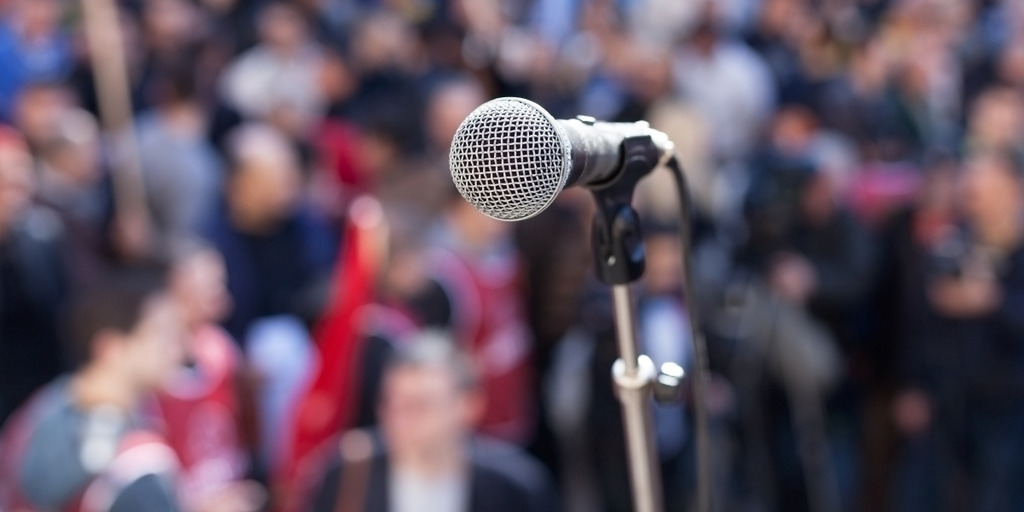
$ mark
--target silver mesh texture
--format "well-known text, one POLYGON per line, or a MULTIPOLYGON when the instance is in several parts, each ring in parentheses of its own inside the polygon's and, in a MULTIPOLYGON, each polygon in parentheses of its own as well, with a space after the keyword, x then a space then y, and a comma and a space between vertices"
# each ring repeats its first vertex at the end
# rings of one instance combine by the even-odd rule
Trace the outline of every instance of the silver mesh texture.
POLYGON ((539 105, 521 98, 499 98, 485 103, 472 112, 461 124, 454 137, 450 153, 450 167, 453 180, 460 194, 471 204, 483 213, 496 219, 510 221, 532 217, 547 208, 565 185, 571 170, 571 145, 561 126, 539 105))

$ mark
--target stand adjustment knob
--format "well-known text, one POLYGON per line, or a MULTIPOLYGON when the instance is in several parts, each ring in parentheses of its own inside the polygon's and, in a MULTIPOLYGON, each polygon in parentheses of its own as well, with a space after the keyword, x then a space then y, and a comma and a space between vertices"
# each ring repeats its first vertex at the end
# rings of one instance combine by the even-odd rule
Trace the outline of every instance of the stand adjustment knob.
POLYGON ((683 368, 675 363, 670 362, 662 365, 653 386, 653 394, 656 401, 663 404, 677 404, 683 401, 685 393, 685 372, 683 368))

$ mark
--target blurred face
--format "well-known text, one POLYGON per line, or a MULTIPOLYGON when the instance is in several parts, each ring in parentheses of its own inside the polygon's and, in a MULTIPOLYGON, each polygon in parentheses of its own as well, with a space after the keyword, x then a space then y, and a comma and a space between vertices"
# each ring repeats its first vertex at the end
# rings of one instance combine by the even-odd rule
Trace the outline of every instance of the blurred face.
POLYGON ((469 429, 470 419, 468 399, 458 388, 454 379, 445 369, 425 367, 399 367, 391 370, 385 377, 380 414, 384 431, 390 448, 397 457, 421 456, 428 455, 436 450, 450 450, 452 446, 460 441, 469 429))
POLYGON ((93 184, 101 178, 101 172, 97 125, 95 118, 91 114, 79 109, 73 109, 62 112, 56 121, 55 132, 59 146, 52 151, 44 153, 42 157, 50 167, 75 184, 84 185, 93 184))
POLYGON ((885 83, 889 70, 889 66, 886 60, 886 54, 879 43, 869 43, 866 47, 855 54, 851 64, 850 72, 854 80, 860 85, 861 89, 867 88, 869 92, 874 92, 875 88, 881 87, 885 83))
POLYGON ((292 49, 302 44, 306 37, 306 27, 300 13, 293 8, 285 5, 276 4, 269 7, 263 14, 261 21, 261 33, 264 43, 282 49, 292 49))
POLYGON ((1016 219, 1020 215, 1022 204, 1022 192, 1020 180, 1008 162, 994 156, 981 156, 969 162, 963 179, 962 202, 963 210, 969 221, 982 228, 986 224, 994 224, 1016 219))
POLYGON ((459 125, 475 108, 485 101, 484 95, 478 88, 468 84, 459 84, 442 89, 432 98, 428 122, 431 140, 437 149, 448 149, 459 125))
POLYGON ((57 87, 37 86, 26 90, 19 95, 15 107, 15 122, 17 127, 30 143, 39 143, 53 138, 61 117, 71 109, 71 100, 67 91, 57 87))
POLYGON ((272 225, 286 218, 294 209, 299 199, 301 186, 299 172, 292 160, 285 157, 267 155, 263 158, 254 158, 243 164, 243 168, 239 169, 231 185, 230 198, 232 211, 244 225, 240 227, 258 229, 272 225))
POLYGON ((970 136, 984 147, 1008 147, 1016 143, 1024 129, 1024 107, 1019 96, 1013 90, 999 90, 983 94, 978 100, 972 113, 970 124, 970 136))
POLYGON ((1000 77, 1008 83, 1019 85, 1024 84, 1024 39, 1018 38, 1004 49, 998 64, 1000 77))
POLYGON ((400 17, 389 14, 382 13, 370 16, 362 22, 353 36, 351 51, 354 67, 361 70, 374 70, 385 69, 396 66, 401 67, 410 60, 415 52, 418 41, 412 37, 409 28, 400 17))
POLYGON ((338 101, 350 97, 355 91, 358 84, 355 76, 347 63, 338 54, 328 53, 322 62, 318 79, 323 98, 338 101))
POLYGON ((172 293, 186 325, 195 326, 220 321, 228 312, 231 306, 231 300, 226 287, 226 272, 223 259, 216 251, 204 250, 190 256, 176 266, 172 276, 172 293))
POLYGON ((22 0, 17 4, 19 8, 18 14, 25 30, 29 36, 41 36, 46 35, 55 30, 60 16, 60 5, 57 0, 22 0))
POLYGON ((145 17, 144 21, 148 37, 158 44, 171 44, 187 40, 193 30, 195 20, 190 5, 182 0, 150 0, 146 5, 145 17))
POLYGON ((33 183, 30 157, 26 150, 18 143, 6 143, 0 142, 0 234, 6 231, 29 203, 32 195, 33 183))
POLYGON ((184 362, 184 332, 182 318, 179 309, 170 296, 162 295, 148 300, 138 323, 132 332, 128 333, 119 345, 118 353, 113 355, 124 370, 130 380, 140 389, 155 389, 164 385, 174 372, 184 362))
POLYGON ((812 115, 806 109, 798 108, 788 108, 778 113, 774 122, 772 129, 773 144, 785 154, 799 155, 805 151, 815 135, 815 121, 812 115))

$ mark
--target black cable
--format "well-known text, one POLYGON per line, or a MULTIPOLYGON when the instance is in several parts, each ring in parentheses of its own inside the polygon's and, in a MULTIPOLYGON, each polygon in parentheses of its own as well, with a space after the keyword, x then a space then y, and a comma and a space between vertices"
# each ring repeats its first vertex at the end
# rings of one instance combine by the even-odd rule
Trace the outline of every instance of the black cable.
POLYGON ((709 432, 709 421, 706 403, 706 390, 709 380, 707 347, 699 326, 699 316, 696 303, 692 289, 690 253, 692 221, 691 211, 693 207, 682 165, 674 154, 667 164, 675 179, 679 199, 682 278, 683 297, 688 313, 694 360, 693 390, 696 432, 697 467, 697 512, 711 512, 711 481, 712 475, 709 432))

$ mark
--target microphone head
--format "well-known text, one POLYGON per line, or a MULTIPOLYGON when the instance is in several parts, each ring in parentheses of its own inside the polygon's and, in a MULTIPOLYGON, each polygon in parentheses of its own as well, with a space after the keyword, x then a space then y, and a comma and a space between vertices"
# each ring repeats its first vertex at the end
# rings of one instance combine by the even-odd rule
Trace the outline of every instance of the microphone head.
POLYGON ((525 219, 536 215, 548 207, 566 184, 572 169, 571 144, 563 128, 540 106, 528 100, 508 97, 495 99, 481 105, 462 122, 454 136, 450 152, 450 168, 453 180, 460 194, 479 211, 495 219, 510 221, 525 219))

